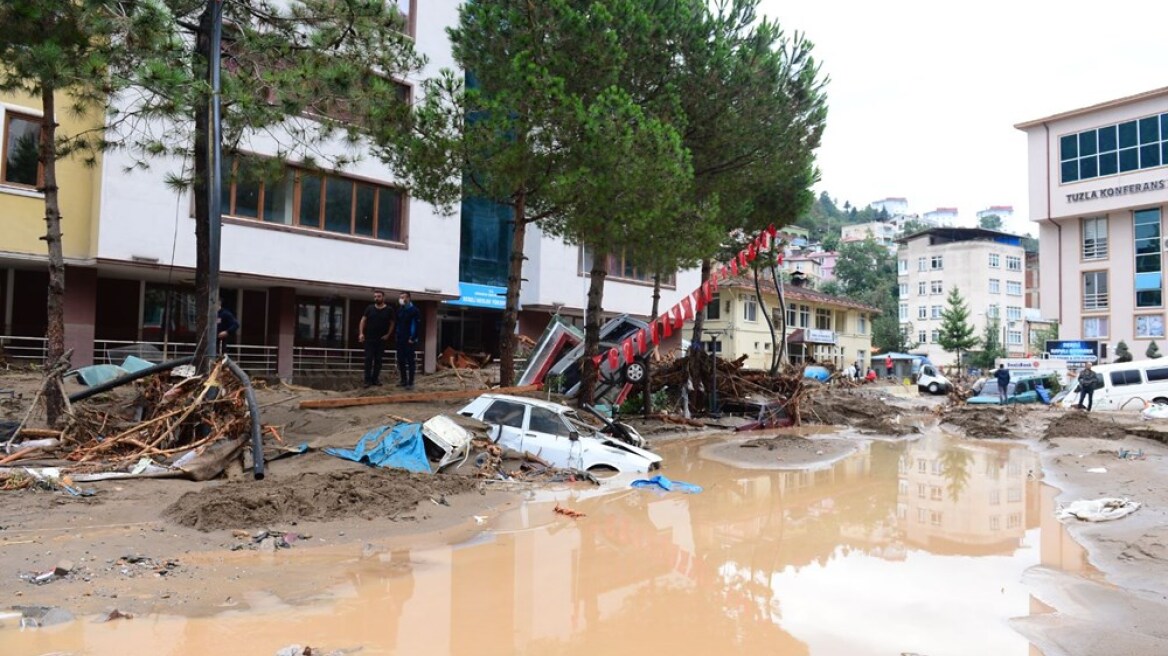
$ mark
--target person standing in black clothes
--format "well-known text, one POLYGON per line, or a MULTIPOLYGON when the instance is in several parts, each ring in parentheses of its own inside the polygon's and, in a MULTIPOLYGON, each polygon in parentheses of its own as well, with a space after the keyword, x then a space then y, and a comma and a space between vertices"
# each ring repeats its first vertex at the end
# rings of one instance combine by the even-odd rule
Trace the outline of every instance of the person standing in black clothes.
POLYGON ((374 303, 366 308, 359 324, 359 341, 364 344, 364 383, 366 387, 381 385, 380 376, 383 360, 385 343, 392 329, 393 321, 393 309, 386 304, 384 293, 379 290, 374 292, 374 303))
POLYGON ((409 292, 402 292, 399 296, 400 306, 397 313, 396 328, 397 354, 397 360, 400 377, 399 386, 409 389, 413 389, 416 367, 415 353, 419 333, 420 313, 416 306, 412 304, 409 292))
POLYGON ((232 312, 222 306, 222 301, 220 300, 217 310, 217 323, 218 353, 221 355, 225 354, 227 345, 233 341, 240 326, 240 323, 232 312))
POLYGON ((1003 363, 995 372, 994 376, 997 382, 1000 401, 1000 405, 1005 405, 1008 397, 1008 386, 1011 378, 1008 370, 1006 370, 1003 363))

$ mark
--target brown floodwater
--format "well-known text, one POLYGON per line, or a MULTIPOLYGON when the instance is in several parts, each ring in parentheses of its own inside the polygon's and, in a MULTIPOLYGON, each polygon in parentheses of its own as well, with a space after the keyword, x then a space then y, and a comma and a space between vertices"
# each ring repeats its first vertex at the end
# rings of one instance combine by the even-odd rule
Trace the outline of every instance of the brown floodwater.
POLYGON ((102 624, 86 617, 57 627, 23 630, 0 627, 0 655, 57 654, 203 656, 210 654, 271 654, 292 643, 330 650, 358 648, 362 654, 634 654, 639 651, 676 654, 955 655, 1033 656, 1041 653, 1010 627, 1009 619, 1051 611, 1033 599, 1021 582, 1024 569, 1040 565, 1082 573, 1089 568, 1085 555, 1053 517, 1054 490, 1040 484, 1038 457, 1020 445, 958 441, 935 431, 913 442, 862 442, 854 454, 822 468, 796 471, 742 468, 700 457, 703 440, 663 445, 664 475, 705 487, 701 494, 664 493, 626 488, 627 480, 608 481, 606 488, 539 492, 516 508, 488 520, 483 531, 469 540, 441 547, 390 549, 370 557, 289 557, 282 570, 294 577, 298 567, 331 568, 336 582, 313 600, 292 604, 264 592, 262 581, 242 604, 205 617, 148 616, 102 624), (576 520, 554 513, 557 503, 587 514, 576 520))

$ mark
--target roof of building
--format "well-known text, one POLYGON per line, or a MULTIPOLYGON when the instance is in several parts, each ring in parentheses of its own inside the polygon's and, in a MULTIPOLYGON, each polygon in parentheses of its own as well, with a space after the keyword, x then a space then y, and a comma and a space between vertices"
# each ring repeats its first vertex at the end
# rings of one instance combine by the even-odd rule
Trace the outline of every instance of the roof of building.
POLYGON ((1015 129, 1026 130, 1050 122, 1061 120, 1136 102, 1168 95, 1168 87, 1162 87, 1148 91, 1107 101, 1093 105, 1063 112, 1044 117, 1015 124, 1015 129))
MULTIPOLYGON (((788 284, 783 287, 784 298, 789 301, 794 300, 862 310, 876 314, 883 313, 879 308, 854 300, 829 294, 808 288, 788 284)), ((728 287, 753 291, 755 289, 753 280, 741 277, 736 277, 720 284, 720 287, 728 287)), ((766 292, 778 294, 773 282, 760 278, 760 287, 766 292)))
POLYGON ((1013 207, 1006 205, 998 205, 996 206, 991 206, 986 209, 982 211, 1013 211, 1013 207))
POLYGON ((887 202, 907 202, 907 199, 903 197, 888 197, 874 202, 874 203, 887 202))
POLYGON ((895 242, 902 244, 914 239, 931 234, 947 237, 950 242, 980 240, 989 240, 1000 241, 1004 238, 1009 238, 1013 240, 1021 240, 1020 236, 1010 233, 982 228, 954 227, 929 227, 900 237, 895 242))
POLYGON ((942 213, 957 213, 958 209, 954 207, 939 207, 925 214, 942 213))

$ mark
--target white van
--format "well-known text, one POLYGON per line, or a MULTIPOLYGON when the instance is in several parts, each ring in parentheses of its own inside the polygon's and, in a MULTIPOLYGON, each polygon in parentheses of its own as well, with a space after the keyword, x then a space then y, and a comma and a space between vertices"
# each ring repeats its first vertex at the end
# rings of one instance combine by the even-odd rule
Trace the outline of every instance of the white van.
POLYGON ((918 392, 927 392, 935 395, 948 393, 952 388, 952 383, 938 370, 936 366, 930 363, 922 363, 919 369, 917 380, 918 392))
MULTIPOLYGON (((1093 409, 1106 410, 1141 410, 1145 403, 1168 403, 1168 360, 1152 359, 1138 361, 1100 365, 1093 367, 1103 384, 1101 388, 1096 389, 1093 396, 1093 409)), ((1070 408, 1078 404, 1078 378, 1072 381, 1067 394, 1060 403, 1065 407, 1070 408)))

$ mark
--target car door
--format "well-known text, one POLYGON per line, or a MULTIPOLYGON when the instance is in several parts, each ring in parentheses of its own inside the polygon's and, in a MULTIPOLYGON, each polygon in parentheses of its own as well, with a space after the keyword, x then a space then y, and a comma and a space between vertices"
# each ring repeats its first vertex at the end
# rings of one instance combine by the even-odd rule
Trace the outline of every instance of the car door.
POLYGON ((501 445, 519 451, 523 451, 524 429, 526 422, 527 405, 507 400, 495 400, 484 412, 480 420, 492 427, 492 439, 501 445))
POLYGON ((558 413, 546 408, 531 407, 529 424, 524 436, 525 449, 530 452, 539 456, 554 466, 562 467, 581 468, 582 443, 570 439, 571 429, 568 424, 558 413))

